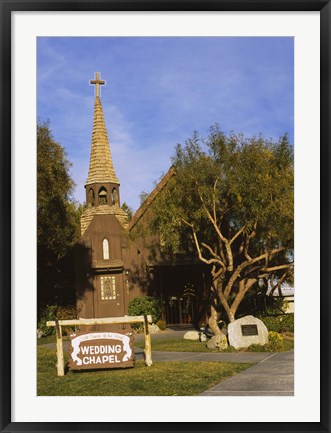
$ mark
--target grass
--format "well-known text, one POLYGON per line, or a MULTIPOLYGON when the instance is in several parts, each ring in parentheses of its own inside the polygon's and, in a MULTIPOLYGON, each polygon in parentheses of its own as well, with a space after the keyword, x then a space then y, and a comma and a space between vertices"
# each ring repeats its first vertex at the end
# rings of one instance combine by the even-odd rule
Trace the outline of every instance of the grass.
POLYGON ((190 396, 197 395, 212 386, 248 368, 254 364, 246 364, 211 362, 156 362, 150 367, 146 367, 143 361, 136 362, 135 367, 126 369, 99 370, 79 372, 68 371, 64 377, 57 377, 55 350, 40 346, 37 348, 38 354, 38 360, 37 395, 42 396, 190 396))
MULTIPOLYGON (((206 344, 197 340, 173 339, 152 339, 152 350, 159 351, 167 351, 190 352, 218 352, 218 349, 212 350, 207 348, 206 344)), ((221 352, 278 352, 289 351, 294 348, 294 341, 293 334, 287 333, 281 336, 284 338, 279 343, 275 344, 270 343, 264 346, 257 345, 253 345, 248 348, 236 350, 231 346, 221 352)), ((144 348, 144 342, 135 341, 134 345, 141 348, 144 348)))
MULTIPOLYGON (((48 336, 40 338, 37 339, 37 344, 38 346, 47 344, 52 343, 56 343, 56 336, 54 335, 48 335, 48 336)), ((63 341, 65 341, 69 340, 69 336, 64 336, 62 337, 63 341)))

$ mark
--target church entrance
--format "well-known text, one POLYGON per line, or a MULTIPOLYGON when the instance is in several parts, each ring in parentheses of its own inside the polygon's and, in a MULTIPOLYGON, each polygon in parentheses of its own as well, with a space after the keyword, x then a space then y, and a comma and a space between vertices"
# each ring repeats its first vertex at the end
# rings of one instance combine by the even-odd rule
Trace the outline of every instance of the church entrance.
POLYGON ((178 324, 183 325, 192 324, 193 322, 195 310, 194 301, 189 300, 187 299, 183 299, 179 297, 172 296, 165 301, 166 316, 166 320, 168 324, 178 324))
POLYGON ((95 303, 94 307, 95 311, 95 318, 112 317, 118 317, 124 315, 123 297, 123 281, 121 272, 112 274, 98 275, 96 278, 95 303))

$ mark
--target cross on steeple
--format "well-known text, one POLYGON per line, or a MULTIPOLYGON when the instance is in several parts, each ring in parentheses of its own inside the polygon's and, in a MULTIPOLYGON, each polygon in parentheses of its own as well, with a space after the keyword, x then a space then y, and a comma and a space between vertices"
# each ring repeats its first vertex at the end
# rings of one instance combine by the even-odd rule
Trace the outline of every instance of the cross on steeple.
POLYGON ((99 72, 95 72, 95 78, 94 80, 90 80, 90 84, 96 86, 96 97, 98 97, 100 96, 99 91, 99 86, 101 85, 105 85, 106 81, 104 80, 100 80, 100 76, 99 72))

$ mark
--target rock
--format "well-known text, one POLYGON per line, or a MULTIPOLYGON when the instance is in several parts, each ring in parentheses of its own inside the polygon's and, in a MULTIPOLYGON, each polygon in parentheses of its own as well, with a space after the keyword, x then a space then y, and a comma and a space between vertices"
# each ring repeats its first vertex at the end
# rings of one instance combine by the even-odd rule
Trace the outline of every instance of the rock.
POLYGON ((199 337, 199 332, 197 331, 189 331, 184 334, 183 338, 189 340, 199 340, 200 336, 199 337))
POLYGON ((37 330, 37 337, 38 339, 43 337, 43 333, 42 330, 38 329, 37 330))
POLYGON ((159 327, 157 327, 159 326, 155 324, 151 324, 149 327, 149 330, 151 334, 156 334, 161 332, 159 327))
POLYGON ((214 349, 223 350, 227 348, 228 347, 227 336, 222 333, 223 334, 213 336, 208 342, 207 344, 207 348, 210 349, 214 349))
POLYGON ((206 342, 207 340, 207 336, 202 332, 200 332, 200 341, 202 342, 206 342))
POLYGON ((263 322, 259 319, 251 315, 236 320, 228 325, 228 336, 230 345, 237 349, 246 348, 253 344, 264 345, 268 343, 268 331, 266 327, 263 322))

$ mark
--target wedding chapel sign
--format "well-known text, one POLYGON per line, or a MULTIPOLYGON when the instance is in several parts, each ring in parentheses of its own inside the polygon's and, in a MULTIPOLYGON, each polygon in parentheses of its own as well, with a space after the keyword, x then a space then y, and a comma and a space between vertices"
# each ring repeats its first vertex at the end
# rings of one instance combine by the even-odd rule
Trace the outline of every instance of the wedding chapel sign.
MULTIPOLYGON (((134 366, 133 343, 133 338, 131 333, 127 333, 99 331, 101 332, 79 333, 71 335, 69 368, 75 370, 105 368, 125 368, 134 366)), ((143 315, 139 316, 131 316, 83 319, 46 321, 47 327, 55 327, 56 331, 57 376, 65 376, 65 370, 62 333, 62 326, 77 326, 80 328, 85 326, 126 324, 139 323, 143 325, 145 341, 144 355, 145 359, 145 364, 148 368, 153 364, 152 360, 150 326, 152 319, 152 315, 143 315)))
POLYGON ((133 340, 132 336, 116 332, 94 332, 92 333, 79 333, 70 335, 69 358, 69 368, 72 370, 96 369, 121 368, 134 367, 134 361, 133 340))

